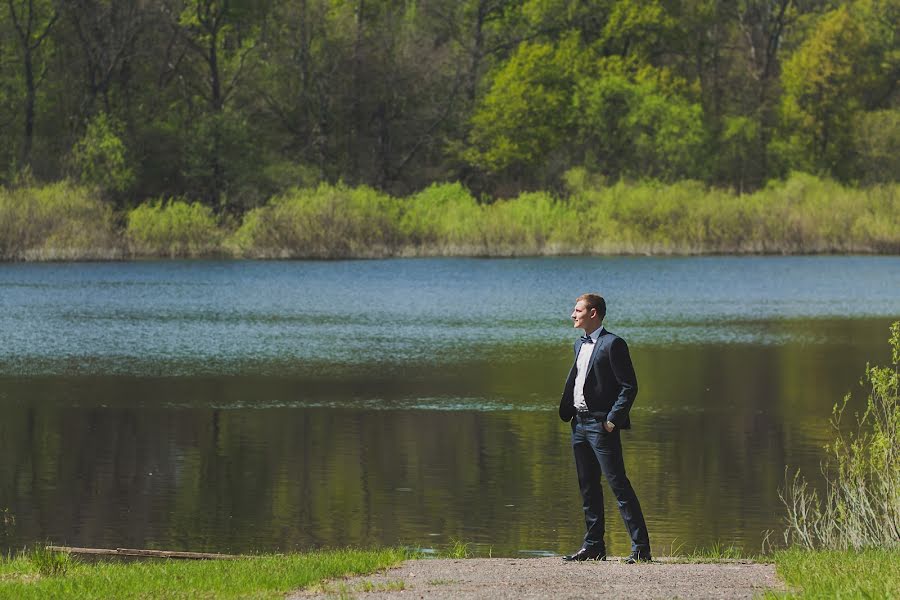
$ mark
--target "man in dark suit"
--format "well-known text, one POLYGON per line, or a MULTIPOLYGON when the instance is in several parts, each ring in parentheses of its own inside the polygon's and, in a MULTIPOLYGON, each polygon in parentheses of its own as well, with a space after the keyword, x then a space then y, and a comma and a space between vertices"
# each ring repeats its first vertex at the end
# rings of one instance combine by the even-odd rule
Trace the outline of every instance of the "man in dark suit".
POLYGON ((601 486, 601 474, 605 477, 617 500, 619 510, 632 541, 632 551, 626 563, 649 562, 651 555, 648 532, 638 499, 625 473, 620 431, 631 427, 629 412, 637 394, 637 381, 626 341, 601 327, 607 311, 604 298, 596 294, 584 294, 577 298, 571 317, 575 326, 586 333, 574 345, 575 363, 570 370, 560 402, 559 417, 572 425, 572 441, 587 530, 582 548, 577 552, 563 558, 568 561, 606 560, 603 494, 601 486))

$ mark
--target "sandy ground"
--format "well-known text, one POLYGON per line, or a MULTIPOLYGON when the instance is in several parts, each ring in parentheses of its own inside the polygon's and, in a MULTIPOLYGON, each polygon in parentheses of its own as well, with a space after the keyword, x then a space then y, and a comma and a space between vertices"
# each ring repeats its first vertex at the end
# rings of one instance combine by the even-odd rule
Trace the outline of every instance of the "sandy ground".
POLYGON ((312 598, 356 598, 362 600, 401 599, 548 599, 601 598, 607 599, 714 598, 754 598, 768 589, 785 590, 776 577, 774 565, 740 561, 710 564, 685 564, 662 559, 649 564, 627 565, 614 557, 604 562, 567 563, 556 557, 521 559, 427 559, 407 561, 397 568, 375 575, 332 581, 322 589, 298 592, 288 597, 294 600, 308 600, 312 598))

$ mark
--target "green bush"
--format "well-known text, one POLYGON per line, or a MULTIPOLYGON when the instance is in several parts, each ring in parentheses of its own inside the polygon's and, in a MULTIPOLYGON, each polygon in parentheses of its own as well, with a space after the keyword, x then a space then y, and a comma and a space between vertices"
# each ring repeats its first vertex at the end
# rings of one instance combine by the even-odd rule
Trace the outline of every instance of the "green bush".
POLYGON ((69 553, 61 552, 49 549, 47 545, 43 544, 37 544, 27 553, 27 557, 42 576, 64 576, 76 561, 69 553))
POLYGON ((126 237, 131 253, 136 256, 153 257, 193 257, 213 255, 221 252, 221 243, 223 236, 211 208, 196 202, 191 203, 181 200, 171 199, 167 201, 159 200, 141 205, 131 210, 127 215, 126 237))
POLYGON ((834 407, 835 440, 827 447, 831 461, 822 468, 826 479, 824 499, 820 500, 819 495, 798 472, 781 495, 787 509, 786 543, 804 548, 836 550, 872 548, 900 548, 900 320, 891 326, 892 365, 888 367, 866 367, 865 381, 871 388, 865 410, 849 433, 842 431, 842 421, 850 396, 834 407))
POLYGON ((116 234, 112 209, 86 188, 73 185, 68 182, 59 182, 51 185, 25 187, 12 190, 0 188, 0 260, 92 260, 117 258, 122 255, 121 245, 116 234))
POLYGON ((257 258, 336 258, 389 256, 396 252, 401 242, 399 201, 365 186, 354 188, 324 184, 315 189, 295 189, 282 196, 273 199, 266 205, 247 212, 241 226, 228 243, 238 255, 257 258))
POLYGON ((83 137, 73 146, 72 159, 80 174, 80 178, 83 183, 104 190, 124 192, 133 184, 135 178, 133 170, 128 163, 126 149, 118 130, 120 126, 105 113, 101 112, 90 121, 83 137))
POLYGON ((566 229, 566 224, 571 224, 573 216, 566 206, 546 192, 533 192, 523 194, 514 199, 496 202, 486 207, 482 226, 484 238, 485 253, 491 255, 528 255, 570 253, 577 250, 578 245, 577 228, 566 229))
POLYGON ((406 241, 416 252, 440 254, 475 254, 483 251, 483 237, 480 230, 483 213, 483 208, 469 192, 459 182, 450 184, 434 184, 422 191, 406 199, 403 205, 403 213, 400 223, 400 231, 406 241))
POLYGON ((708 188, 701 183, 688 181, 669 184, 654 182, 629 183, 620 182, 612 186, 594 184, 584 172, 574 171, 568 175, 571 211, 584 216, 582 229, 593 242, 586 250, 599 253, 693 254, 698 253, 772 253, 897 252, 900 248, 900 187, 895 184, 863 189, 848 188, 834 182, 799 173, 752 194, 744 195, 708 188))
POLYGON ((126 246, 133 256, 183 257, 214 256, 224 253, 253 258, 363 258, 389 256, 455 255, 498 256, 574 254, 845 253, 900 253, 900 184, 885 184, 863 189, 842 186, 832 181, 800 173, 745 196, 692 181, 667 184, 653 181, 608 183, 580 168, 567 172, 568 194, 558 198, 546 192, 529 192, 508 200, 479 202, 459 183, 435 184, 407 198, 394 198, 364 186, 322 185, 316 188, 295 188, 245 213, 239 227, 230 236, 209 207, 181 200, 149 201, 125 214, 125 231, 115 229, 112 210, 86 189, 65 183, 0 191, 0 260, 96 259, 121 257, 126 246))

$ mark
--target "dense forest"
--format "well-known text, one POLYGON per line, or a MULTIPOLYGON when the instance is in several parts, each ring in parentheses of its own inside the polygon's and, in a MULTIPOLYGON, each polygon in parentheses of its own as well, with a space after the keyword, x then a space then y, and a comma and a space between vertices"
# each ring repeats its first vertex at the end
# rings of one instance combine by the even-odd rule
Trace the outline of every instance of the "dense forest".
POLYGON ((693 180, 739 192, 755 190, 796 170, 858 186, 895 181, 900 171, 900 108, 898 100, 900 0, 402 0, 3 0, 0 17, 0 184, 8 188, 67 179, 96 190, 112 205, 124 209, 153 198, 181 197, 204 202, 218 214, 239 216, 287 189, 325 183, 368 186, 392 194, 411 194, 439 181, 459 181, 477 196, 510 197, 527 190, 561 190, 568 171, 579 169, 598 181, 693 180))

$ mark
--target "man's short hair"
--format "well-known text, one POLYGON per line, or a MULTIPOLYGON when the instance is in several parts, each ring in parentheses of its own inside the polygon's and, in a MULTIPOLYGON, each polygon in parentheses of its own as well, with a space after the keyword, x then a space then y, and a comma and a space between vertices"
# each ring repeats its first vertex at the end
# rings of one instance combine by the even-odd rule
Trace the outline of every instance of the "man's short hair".
POLYGON ((594 293, 587 293, 580 296, 576 299, 576 303, 582 300, 589 311, 592 308, 596 309, 601 320, 605 319, 606 311, 606 303, 604 298, 598 294, 594 293))

